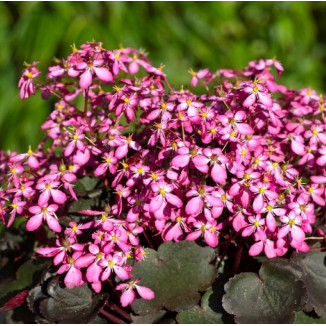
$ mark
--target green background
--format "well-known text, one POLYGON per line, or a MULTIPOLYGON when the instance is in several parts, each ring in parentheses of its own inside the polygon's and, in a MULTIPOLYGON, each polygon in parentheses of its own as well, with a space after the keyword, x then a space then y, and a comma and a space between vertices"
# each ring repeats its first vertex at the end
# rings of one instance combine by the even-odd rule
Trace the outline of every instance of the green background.
POLYGON ((197 69, 208 66, 212 69, 227 68, 242 68, 252 59, 277 57, 284 65, 286 72, 282 78, 282 82, 291 88, 308 86, 315 88, 320 92, 325 91, 326 71, 325 67, 326 55, 326 45, 325 41, 326 29, 326 2, 181 2, 177 3, 149 2, 0 2, 0 148, 26 152, 28 145, 35 146, 41 138, 40 126, 52 108, 53 103, 43 101, 37 96, 20 102, 17 86, 23 67, 23 62, 41 61, 40 67, 44 72, 47 66, 53 64, 53 58, 67 56, 70 52, 70 45, 74 43, 78 46, 84 42, 94 40, 104 42, 104 46, 109 49, 115 49, 121 45, 147 49, 151 61, 156 65, 163 63, 170 82, 178 87, 189 82, 188 68, 197 69))

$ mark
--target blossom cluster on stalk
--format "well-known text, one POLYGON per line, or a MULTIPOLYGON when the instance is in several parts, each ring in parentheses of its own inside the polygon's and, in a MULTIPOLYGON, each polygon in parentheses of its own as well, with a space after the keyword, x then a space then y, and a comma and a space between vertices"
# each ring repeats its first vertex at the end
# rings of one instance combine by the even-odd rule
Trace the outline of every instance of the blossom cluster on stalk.
POLYGON ((16 217, 26 217, 26 230, 34 231, 45 225, 56 234, 56 244, 36 249, 39 255, 52 258, 58 274, 64 274, 65 285, 70 288, 89 282, 95 291, 100 292, 103 284, 116 276, 123 281, 116 289, 123 291, 121 302, 124 307, 136 299, 135 288, 143 299, 153 299, 154 291, 136 284, 141 280, 132 280, 131 260, 140 263, 146 256, 146 247, 151 236, 161 237, 162 241, 205 241, 209 247, 217 247, 220 240, 246 238, 250 255, 255 256, 263 253, 270 258, 285 255, 290 248, 303 252, 310 251, 305 238, 314 231, 322 232, 315 224, 319 209, 325 204, 326 164, 326 133, 325 98, 312 89, 292 90, 277 83, 273 70, 279 75, 285 70, 275 59, 254 61, 242 70, 223 69, 216 72, 205 69, 191 73, 190 87, 177 90, 169 84, 161 66, 157 68, 150 63, 144 52, 131 48, 123 48, 112 51, 104 49, 101 43, 92 42, 83 45, 48 69, 45 82, 40 81, 37 63, 27 65, 19 82, 20 98, 27 98, 39 89, 44 99, 54 95, 57 100, 52 112, 42 127, 47 134, 38 147, 21 154, 14 152, 0 152, 0 218, 9 228, 16 217), (90 207, 79 212, 84 218, 78 224, 71 216, 69 222, 65 219, 69 206, 80 199, 73 189, 77 180, 86 176, 97 178, 102 186, 110 195, 101 207, 90 207), (200 81, 205 87, 205 92, 195 90, 200 81))

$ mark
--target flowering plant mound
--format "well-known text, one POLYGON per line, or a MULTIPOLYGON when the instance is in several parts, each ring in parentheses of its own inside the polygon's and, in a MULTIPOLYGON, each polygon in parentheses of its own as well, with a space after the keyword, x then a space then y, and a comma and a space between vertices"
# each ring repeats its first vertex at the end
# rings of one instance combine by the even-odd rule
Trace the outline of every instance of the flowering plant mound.
POLYGON ((195 72, 191 70, 190 87, 177 90, 169 84, 162 66, 155 68, 143 52, 132 48, 123 48, 112 51, 104 49, 101 43, 92 42, 83 45, 48 69, 45 81, 41 80, 37 62, 27 65, 19 82, 20 98, 25 99, 40 91, 43 99, 55 98, 53 110, 41 128, 47 134, 37 148, 29 148, 26 153, 0 152, 0 219, 9 230, 4 234, 18 233, 33 240, 25 247, 26 238, 20 239, 18 266, 26 261, 30 264, 29 273, 48 271, 32 281, 17 287, 18 276, 13 290, 10 282, 1 298, 4 307, 14 308, 27 302, 37 321, 67 322, 82 318, 81 322, 101 321, 98 314, 112 322, 151 322, 174 319, 180 322, 222 322, 234 315, 237 322, 292 322, 307 303, 322 317, 326 317, 325 299, 311 288, 326 288, 326 270, 322 262, 325 255, 317 245, 324 241, 324 217, 326 173, 326 119, 324 115, 325 98, 311 89, 292 90, 278 83, 273 71, 280 76, 284 69, 275 59, 254 61, 242 70, 221 69, 216 72, 205 69, 195 72), (309 265, 317 263, 322 271, 320 280, 315 280, 309 265), (261 266, 260 274, 244 273, 237 275, 226 284, 224 297, 220 284, 241 271, 257 272, 261 266), (247 310, 248 300, 255 300, 256 311, 247 310), (81 307, 80 316, 69 306, 77 306, 81 307), (240 304, 242 295, 247 299, 240 304), (248 290, 252 298, 245 297, 248 290))

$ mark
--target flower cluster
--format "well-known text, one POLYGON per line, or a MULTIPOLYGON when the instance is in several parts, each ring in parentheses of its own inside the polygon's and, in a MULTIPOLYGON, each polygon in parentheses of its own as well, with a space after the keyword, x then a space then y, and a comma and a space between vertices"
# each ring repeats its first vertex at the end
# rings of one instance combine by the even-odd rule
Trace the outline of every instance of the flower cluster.
MULTIPOLYGON (((122 281, 132 278, 132 262, 141 262, 146 256, 146 243, 151 246, 151 237, 159 235, 163 241, 197 240, 201 238, 211 247, 219 246, 219 239, 232 239, 247 238, 250 255, 255 256, 263 252, 270 258, 283 255, 291 248, 305 252, 310 250, 305 235, 312 233, 319 207, 325 206, 326 162, 326 120, 324 115, 325 99, 312 89, 290 90, 276 82, 272 69, 280 75, 284 70, 277 60, 262 60, 250 63, 244 70, 238 71, 224 69, 213 73, 206 68, 198 72, 191 71, 191 86, 195 88, 200 80, 207 90, 203 95, 187 89, 175 90, 168 82, 161 66, 156 68, 148 60, 144 52, 129 48, 110 51, 103 48, 101 43, 86 43, 49 69, 45 83, 38 80, 39 72, 35 63, 27 66, 19 83, 21 98, 27 98, 40 88, 43 99, 53 95, 58 99, 52 112, 42 127, 47 135, 35 151, 30 148, 25 154, 0 152, 0 181, 4 188, 0 192, 0 219, 9 227, 17 216, 27 217, 26 229, 31 232, 46 224, 56 235, 55 245, 39 248, 36 253, 46 257, 53 257, 53 264, 58 267, 58 274, 65 274, 65 284, 69 288, 89 282, 98 293, 104 283, 115 275, 122 281), (74 201, 80 200, 74 189, 77 180, 85 176, 96 178, 100 189, 107 195, 94 206, 78 212, 84 217, 81 221, 63 219, 74 201)), ((155 295, 150 289, 137 285, 139 279, 117 285, 122 292, 121 301, 123 306, 131 304, 136 296, 134 289, 145 299, 152 299, 155 295)))

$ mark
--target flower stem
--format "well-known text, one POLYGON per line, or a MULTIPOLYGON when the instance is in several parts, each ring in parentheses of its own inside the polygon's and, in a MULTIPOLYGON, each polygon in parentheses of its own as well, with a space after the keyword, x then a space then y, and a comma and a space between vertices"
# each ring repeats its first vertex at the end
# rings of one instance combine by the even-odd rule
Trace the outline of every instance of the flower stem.
POLYGON ((111 303, 107 301, 105 304, 106 306, 112 310, 116 311, 118 313, 127 320, 130 321, 132 321, 130 314, 121 308, 117 305, 115 304, 111 304, 111 303))
POLYGON ((101 314, 105 316, 108 320, 116 324, 125 324, 125 322, 119 318, 108 312, 102 308, 101 307, 100 314, 101 314))
POLYGON ((238 248, 235 259, 234 264, 232 268, 231 274, 233 277, 236 273, 237 274, 241 261, 243 250, 243 244, 241 243, 238 248))

